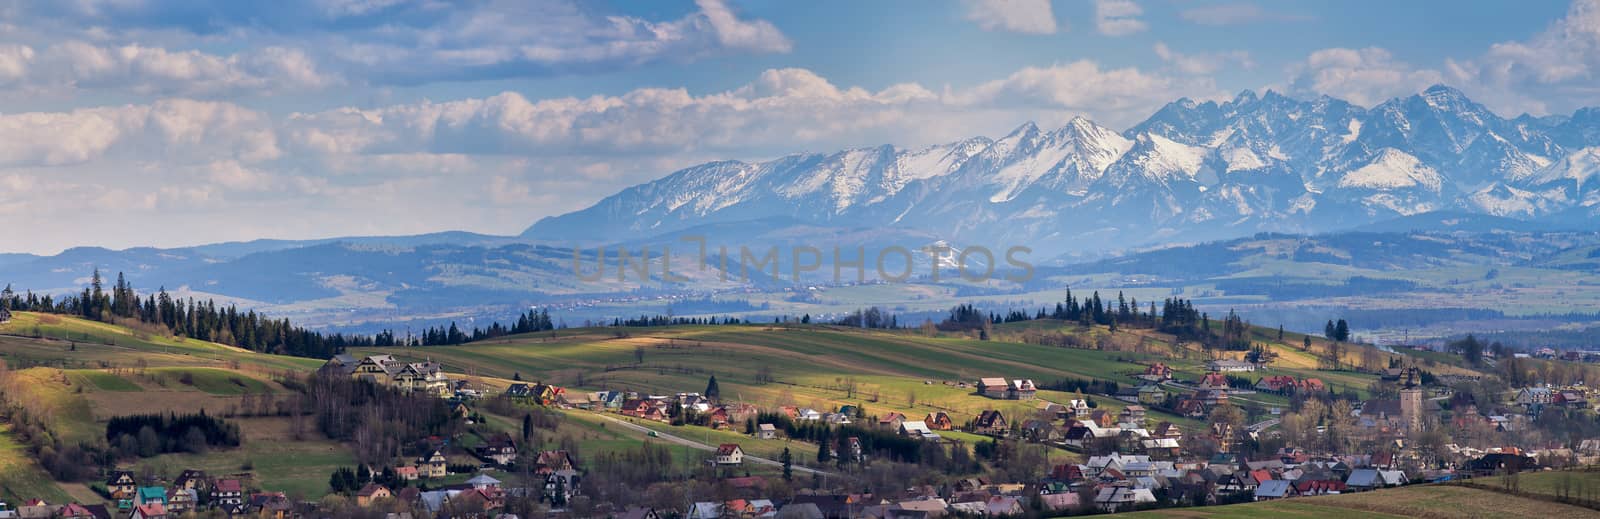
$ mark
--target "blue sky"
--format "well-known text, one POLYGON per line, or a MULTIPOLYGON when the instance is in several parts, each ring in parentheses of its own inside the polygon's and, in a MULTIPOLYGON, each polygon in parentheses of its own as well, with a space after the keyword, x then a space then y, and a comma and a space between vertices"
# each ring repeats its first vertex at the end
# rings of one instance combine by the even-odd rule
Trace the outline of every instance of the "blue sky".
POLYGON ((1564 2, 1279 2, 1176 0, 1008 0, 804 2, 717 0, 632 2, 380 0, 300 0, 274 2, 73 1, 0 3, 0 127, 0 234, 0 251, 51 253, 72 246, 170 246, 234 240, 416 233, 452 229, 513 234, 540 217, 577 209, 619 189, 707 159, 762 159, 786 153, 889 143, 910 148, 977 135, 1000 136, 1027 120, 1055 126, 1079 114, 1124 129, 1175 98, 1221 99, 1244 89, 1274 89, 1299 97, 1329 95, 1367 106, 1439 83, 1451 84, 1503 115, 1565 113, 1600 101, 1600 7, 1595 0, 1564 2))

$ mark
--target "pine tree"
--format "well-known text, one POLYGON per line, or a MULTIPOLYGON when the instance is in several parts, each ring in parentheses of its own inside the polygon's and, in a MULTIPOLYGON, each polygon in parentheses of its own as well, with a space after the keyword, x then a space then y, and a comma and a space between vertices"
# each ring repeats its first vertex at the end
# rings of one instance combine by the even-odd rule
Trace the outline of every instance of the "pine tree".
POLYGON ((531 414, 525 414, 522 423, 522 438, 525 442, 532 437, 533 431, 533 423, 531 414))
POLYGON ((782 476, 785 481, 792 481, 792 457, 789 448, 785 447, 780 456, 780 461, 782 465, 782 476))
POLYGON ((818 463, 828 463, 832 458, 831 450, 830 446, 831 440, 828 429, 824 429, 818 441, 819 445, 817 459, 818 463))
POLYGON ((704 393, 705 397, 712 400, 720 400, 720 390, 715 375, 712 375, 709 379, 708 384, 704 393))

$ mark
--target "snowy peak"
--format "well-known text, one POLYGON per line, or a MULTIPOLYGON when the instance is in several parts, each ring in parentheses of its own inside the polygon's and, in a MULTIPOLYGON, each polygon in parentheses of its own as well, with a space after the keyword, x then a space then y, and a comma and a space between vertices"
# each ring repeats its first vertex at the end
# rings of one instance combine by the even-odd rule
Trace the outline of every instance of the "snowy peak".
POLYGON ((580 211, 539 221, 525 235, 538 238, 621 239, 647 237, 703 225, 765 220, 797 221, 812 225, 909 228, 956 242, 1001 239, 1046 250, 1123 247, 1160 241, 1162 236, 1224 237, 1267 230, 1297 232, 1333 230, 1426 211, 1455 210, 1521 218, 1570 218, 1600 204, 1600 185, 1589 181, 1600 171, 1600 109, 1582 109, 1569 116, 1502 118, 1451 87, 1435 86, 1413 95, 1391 99, 1369 109, 1334 98, 1296 99, 1274 92, 1243 91, 1229 100, 1197 102, 1186 98, 1167 103, 1144 121, 1120 132, 1078 116, 1053 129, 1026 121, 995 141, 982 136, 906 149, 887 145, 790 155, 763 162, 722 161, 697 165, 622 191, 580 211))
POLYGON ((1386 148, 1379 153, 1377 157, 1367 164, 1345 174, 1339 181, 1338 186, 1342 188, 1354 188, 1381 191, 1391 191, 1419 187, 1435 193, 1439 192, 1444 180, 1437 172, 1414 156, 1392 148, 1386 148))

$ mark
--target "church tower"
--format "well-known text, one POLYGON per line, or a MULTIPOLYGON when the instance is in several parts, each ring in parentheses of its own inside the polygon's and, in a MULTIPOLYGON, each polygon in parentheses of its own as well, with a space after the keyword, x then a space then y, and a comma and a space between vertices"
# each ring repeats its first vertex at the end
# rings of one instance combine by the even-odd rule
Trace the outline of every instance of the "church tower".
POLYGON ((1423 391, 1421 387, 1420 370, 1415 367, 1410 367, 1400 381, 1401 388, 1399 392, 1399 398, 1402 417, 1409 433, 1415 433, 1421 431, 1422 417, 1422 397, 1423 391))

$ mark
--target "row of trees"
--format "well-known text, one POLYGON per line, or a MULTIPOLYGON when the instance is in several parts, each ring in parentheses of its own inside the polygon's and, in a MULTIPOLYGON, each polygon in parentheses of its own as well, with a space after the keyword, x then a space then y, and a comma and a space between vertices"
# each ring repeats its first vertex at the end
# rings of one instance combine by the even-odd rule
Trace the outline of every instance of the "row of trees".
POLYGON ((314 358, 328 358, 352 347, 453 345, 510 335, 552 330, 557 327, 547 309, 526 311, 509 325, 495 322, 486 327, 463 331, 453 322, 447 326, 429 327, 416 338, 400 338, 390 329, 371 336, 321 333, 292 325, 288 319, 272 319, 251 310, 240 311, 235 305, 219 306, 215 301, 175 298, 162 289, 141 297, 120 272, 109 291, 104 287, 101 273, 95 269, 89 284, 81 293, 58 299, 48 294, 16 293, 9 284, 0 293, 0 309, 71 315, 102 322, 135 325, 164 334, 232 345, 255 351, 314 358))
POLYGON ((112 289, 105 290, 100 272, 96 269, 89 285, 79 294, 67 296, 59 300, 48 294, 40 295, 30 291, 19 294, 8 286, 0 292, 0 308, 77 316, 101 322, 138 324, 161 333, 232 345, 255 351, 325 359, 349 347, 373 346, 372 337, 337 334, 328 335, 294 326, 286 319, 271 319, 251 311, 241 311, 234 305, 220 306, 213 300, 178 299, 162 289, 141 298, 119 272, 112 289))
POLYGON ((236 447, 240 445, 241 437, 239 427, 222 419, 206 415, 203 411, 193 414, 148 414, 119 416, 113 417, 107 422, 105 437, 108 442, 113 442, 124 455, 137 455, 141 457, 148 457, 163 453, 178 452, 201 452, 210 447, 236 447))

